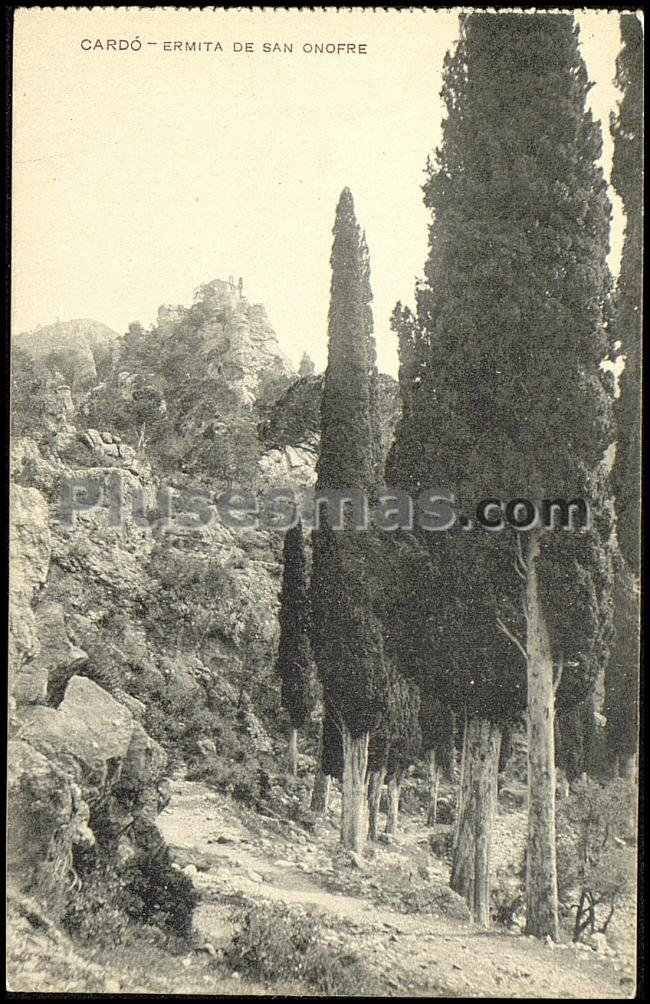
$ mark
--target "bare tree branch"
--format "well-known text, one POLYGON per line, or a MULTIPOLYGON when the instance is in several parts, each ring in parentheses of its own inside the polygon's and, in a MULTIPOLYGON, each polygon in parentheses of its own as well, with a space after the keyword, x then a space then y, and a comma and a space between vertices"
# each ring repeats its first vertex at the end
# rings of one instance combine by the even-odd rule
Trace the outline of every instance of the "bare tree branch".
POLYGON ((527 577, 527 569, 526 562, 524 558, 521 540, 521 534, 517 534, 516 538, 517 544, 517 554, 515 558, 515 568, 520 577, 525 580, 527 577))
POLYGON ((522 654, 523 658, 527 661, 527 652, 520 640, 510 631, 498 615, 496 621, 497 626, 508 639, 513 642, 522 654))

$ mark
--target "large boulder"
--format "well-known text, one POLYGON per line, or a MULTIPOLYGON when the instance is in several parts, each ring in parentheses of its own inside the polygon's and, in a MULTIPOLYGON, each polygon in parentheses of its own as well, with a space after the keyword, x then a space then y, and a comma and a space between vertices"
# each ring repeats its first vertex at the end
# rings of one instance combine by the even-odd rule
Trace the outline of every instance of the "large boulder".
POLYGON ((77 843, 93 844, 95 838, 88 826, 88 807, 81 795, 81 790, 70 775, 26 742, 19 739, 8 744, 8 785, 7 802, 8 824, 8 847, 7 860, 9 881, 17 884, 27 890, 48 882, 48 869, 52 877, 66 878, 70 848, 77 843))
POLYGON ((48 602, 40 605, 35 611, 35 623, 39 644, 39 651, 35 658, 20 669, 16 676, 14 687, 14 695, 19 706, 23 704, 45 703, 48 684, 52 671, 59 673, 65 670, 71 670, 87 660, 87 652, 71 643, 66 628, 63 609, 59 603, 48 602))
POLYGON ((127 753, 133 732, 134 722, 131 712, 90 679, 74 675, 66 689, 64 699, 59 708, 33 707, 25 712, 18 736, 54 762, 71 757, 81 762, 85 769, 102 773, 109 760, 122 760, 127 753))

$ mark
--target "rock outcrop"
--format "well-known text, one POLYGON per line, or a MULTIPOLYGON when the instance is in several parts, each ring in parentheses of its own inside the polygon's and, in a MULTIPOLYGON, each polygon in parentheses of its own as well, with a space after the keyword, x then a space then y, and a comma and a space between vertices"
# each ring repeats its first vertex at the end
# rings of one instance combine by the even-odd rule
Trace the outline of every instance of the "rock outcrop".
MULTIPOLYGON (((115 365, 103 384, 89 388, 105 351, 112 350, 113 332, 55 325, 22 340, 22 347, 48 362, 47 406, 42 425, 13 443, 11 621, 10 880, 22 895, 39 895, 51 880, 59 890, 71 887, 78 857, 108 856, 117 868, 159 841, 155 819, 169 798, 167 774, 182 763, 193 767, 199 757, 223 767, 230 759, 241 772, 271 769, 284 740, 270 725, 279 718, 274 670, 283 534, 263 519, 256 528, 226 521, 208 490, 207 521, 178 518, 198 511, 182 501, 193 496, 195 471, 181 461, 204 442, 205 429, 221 421, 220 436, 232 435, 229 419, 245 416, 254 440, 258 416, 271 414, 258 436, 264 452, 251 478, 260 495, 271 485, 305 490, 315 482, 321 385, 320 377, 294 378, 261 306, 247 302, 240 285, 217 280, 199 289, 194 307, 161 307, 156 330, 142 334, 151 361, 158 343, 167 353, 163 378, 145 366, 129 374, 115 365), (223 380, 192 383, 181 408, 164 394, 182 387, 187 360, 223 380), (154 446, 173 446, 176 434, 184 439, 173 466, 165 466, 154 446), (189 331, 181 365, 170 349, 189 331), (292 380, 270 412, 265 405, 292 380), (145 393, 147 431, 143 433, 142 389, 145 393), (226 390, 218 403, 213 398, 214 385, 226 390), (160 437, 146 445, 152 427, 160 437), (267 410, 255 411, 260 394, 267 410)), ((389 431, 396 417, 396 384, 387 377, 382 384, 382 420, 389 431)), ((212 470, 208 461, 198 468, 199 484, 211 486, 212 470)))
POLYGON ((39 360, 52 359, 56 368, 68 370, 60 384, 71 375, 74 387, 85 385, 97 379, 97 367, 110 353, 120 335, 107 326, 91 319, 78 319, 40 327, 14 336, 13 343, 14 347, 25 351, 34 359, 39 360))
MULTIPOLYGON (((237 287, 232 279, 227 281, 216 279, 201 287, 199 292, 204 316, 202 332, 201 358, 208 376, 223 376, 242 404, 251 405, 255 402, 262 380, 274 375, 291 374, 292 368, 280 348, 276 335, 269 322, 263 305, 251 303, 244 297, 242 280, 237 287)), ((170 329, 183 318, 188 308, 167 305, 159 308, 157 321, 160 330, 170 329)))
MULTIPOLYGON (((11 491, 11 579, 9 691, 11 707, 8 784, 8 883, 15 893, 36 896, 51 910, 61 909, 74 874, 74 861, 79 848, 87 850, 98 844, 110 855, 106 834, 124 830, 139 818, 152 825, 163 802, 167 755, 139 724, 137 711, 145 708, 134 698, 119 699, 85 676, 75 675, 87 663, 88 653, 71 638, 68 620, 75 607, 53 599, 52 569, 61 558, 62 532, 45 496, 37 488, 14 484, 11 491), (61 677, 67 681, 61 702, 52 706, 50 684, 61 677)), ((13 470, 23 476, 26 459, 42 477, 51 467, 32 442, 17 444, 13 470)), ((138 854, 137 827, 132 827, 131 854, 138 854)))

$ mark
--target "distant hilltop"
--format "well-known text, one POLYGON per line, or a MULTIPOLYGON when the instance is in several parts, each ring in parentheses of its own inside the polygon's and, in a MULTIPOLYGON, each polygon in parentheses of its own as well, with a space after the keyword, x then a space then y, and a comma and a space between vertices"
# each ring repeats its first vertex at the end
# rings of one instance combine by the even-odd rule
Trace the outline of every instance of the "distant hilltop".
POLYGON ((111 352, 120 335, 103 323, 90 319, 76 319, 37 327, 33 330, 15 335, 12 340, 12 348, 24 350, 34 359, 40 360, 60 354, 74 360, 75 379, 81 383, 94 380, 97 376, 97 367, 111 352))
MULTIPOLYGON (((222 375, 242 403, 251 404, 256 400, 261 382, 270 377, 294 375, 292 365, 280 348, 276 335, 269 322, 263 304, 249 302, 244 295, 244 281, 230 275, 228 279, 216 278, 200 286, 196 291, 193 306, 163 304, 158 309, 156 325, 162 339, 172 337, 185 318, 200 309, 201 363, 208 375, 222 375)), ((103 379, 118 355, 123 336, 102 323, 89 319, 77 319, 38 327, 32 331, 19 334, 13 338, 13 348, 26 351, 33 359, 46 362, 49 368, 59 371, 73 392, 103 379)))

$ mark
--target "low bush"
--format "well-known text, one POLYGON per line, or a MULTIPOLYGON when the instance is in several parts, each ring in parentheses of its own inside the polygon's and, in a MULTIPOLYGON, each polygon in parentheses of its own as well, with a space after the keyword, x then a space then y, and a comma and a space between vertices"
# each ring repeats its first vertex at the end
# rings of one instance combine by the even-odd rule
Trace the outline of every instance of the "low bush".
POLYGON ((470 915, 467 905, 464 900, 447 885, 437 884, 426 885, 404 892, 401 897, 402 903, 402 912, 411 913, 430 914, 460 920, 470 920, 470 915))
POLYGON ((635 811, 637 796, 633 783, 619 779, 603 785, 590 777, 572 784, 570 795, 559 804, 557 819, 557 859, 559 896, 564 918, 572 923, 574 942, 596 933, 606 933, 615 911, 628 896, 633 894, 635 877, 635 852, 631 845, 635 838, 635 811))
POLYGON ((453 826, 447 826, 443 828, 440 823, 437 828, 429 835, 429 848, 432 854, 436 857, 444 860, 451 861, 453 849, 453 826))
POLYGON ((317 919, 312 915, 293 912, 284 904, 254 905, 243 910, 237 918, 238 930, 224 954, 224 962, 242 975, 267 983, 294 980, 304 983, 329 996, 352 996, 372 994, 376 989, 369 974, 356 955, 323 941, 317 919))
POLYGON ((221 754, 206 756, 203 761, 187 772, 188 780, 203 781, 221 793, 229 795, 246 805, 253 806, 263 797, 265 786, 265 773, 256 760, 252 758, 242 762, 229 762, 221 758, 221 754))
POLYGON ((515 926, 524 909, 525 901, 525 859, 524 857, 518 867, 512 866, 503 869, 499 869, 491 888, 491 917, 495 924, 510 929, 515 926))
POLYGON ((94 860, 89 857, 86 869, 80 869, 75 887, 70 889, 66 906, 62 914, 61 923, 66 932, 81 942, 109 948, 131 943, 136 929, 146 928, 152 937, 187 941, 192 933, 192 914, 198 900, 198 894, 189 877, 172 868, 168 850, 164 847, 156 854, 138 852, 123 864, 117 865, 106 859, 94 860))

